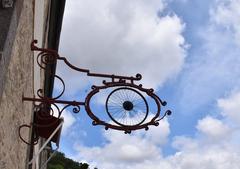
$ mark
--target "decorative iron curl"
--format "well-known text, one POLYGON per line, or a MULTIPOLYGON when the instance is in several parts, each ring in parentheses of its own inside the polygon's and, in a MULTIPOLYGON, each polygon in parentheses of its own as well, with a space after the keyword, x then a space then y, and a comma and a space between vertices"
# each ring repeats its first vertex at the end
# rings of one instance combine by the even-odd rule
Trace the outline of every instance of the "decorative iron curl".
POLYGON ((169 116, 173 113, 169 110, 165 111, 164 115, 158 119, 156 120, 156 124, 158 127, 159 123, 157 123, 167 116, 169 116))
MULTIPOLYGON (((38 65, 41 69, 46 70, 46 69, 49 64, 53 64, 60 58, 57 52, 53 50, 39 48, 34 45, 37 43, 37 40, 34 40, 31 44, 31 50, 36 51, 34 50, 39 51, 38 55, 36 60, 38 65)), ((51 99, 57 99, 61 97, 65 91, 65 84, 62 78, 54 73, 53 72, 49 72, 51 76, 58 79, 61 83, 63 87, 62 86, 62 91, 56 96, 51 99)), ((38 89, 37 92, 37 96, 41 98, 45 97, 44 96, 43 89, 38 89)))
MULTIPOLYGON (((22 136, 21 134, 21 130, 24 128, 29 128, 31 131, 31 129, 33 126, 32 125, 28 125, 24 124, 24 125, 19 126, 18 131, 19 137, 25 144, 30 145, 34 145, 38 144, 39 137, 40 136, 36 135, 32 138, 31 142, 26 141, 22 136)), ((32 130, 34 130, 33 128, 32 130)))
MULTIPOLYGON (((72 106, 73 108, 73 112, 76 113, 80 112, 80 106, 84 104, 83 103, 74 101, 69 103, 65 103, 66 105, 62 108, 60 109, 58 105, 55 102, 54 104, 54 100, 45 98, 40 98, 42 99, 35 99, 35 101, 39 101, 41 103, 39 104, 35 104, 34 109, 34 121, 30 125, 24 124, 20 126, 19 127, 18 131, 19 135, 19 138, 25 143, 29 145, 34 145, 38 144, 38 141, 40 137, 39 130, 47 130, 47 128, 55 125, 60 122, 59 121, 64 110, 67 108, 72 106), (34 133, 34 138, 32 138, 31 142, 26 141, 22 136, 21 131, 23 128, 27 128, 31 129, 34 133)), ((57 102, 62 102, 61 100, 57 100, 57 102)))
MULTIPOLYGON (((64 94, 65 90, 65 84, 63 80, 60 76, 56 75, 54 75, 54 78, 56 78, 61 82, 62 86, 62 90, 57 96, 50 98, 53 99, 58 99, 59 98, 64 94)), ((45 98, 44 94, 44 90, 42 89, 38 89, 37 92, 37 96, 40 98, 44 99, 45 98)))
POLYGON ((81 109, 80 107, 81 106, 73 102, 73 104, 69 104, 63 107, 61 111, 60 110, 61 115, 65 109, 72 106, 73 108, 72 109, 73 113, 79 113, 81 109))
MULTIPOLYGON (((85 100, 85 107, 86 111, 91 119, 93 120, 92 124, 95 126, 96 125, 101 125, 105 126, 105 129, 108 130, 109 128, 117 130, 121 130, 128 134, 135 130, 142 129, 148 130, 151 125, 155 126, 159 126, 159 121, 163 119, 166 115, 170 115, 171 111, 170 110, 166 111, 164 115, 160 117, 161 106, 166 106, 167 102, 162 100, 155 94, 153 89, 147 89, 142 87, 142 85, 137 85, 133 83, 128 83, 124 81, 114 82, 109 82, 103 81, 104 86, 92 86, 92 90, 87 96, 85 100), (146 116, 141 122, 133 125, 127 125, 120 123, 115 119, 111 116, 109 112, 107 112, 110 118, 115 124, 104 121, 99 119, 92 111, 90 107, 90 102, 92 97, 98 93, 100 91, 111 87, 119 87, 109 94, 110 96, 114 91, 124 89, 128 89, 136 91, 136 89, 142 92, 144 92, 150 97, 154 100, 157 106, 157 110, 154 117, 150 120, 151 121, 145 122, 147 118, 148 114, 146 116)), ((126 109, 131 109, 131 104, 130 107, 126 107, 126 109)), ((109 95, 108 98, 110 97, 109 95)))
POLYGON ((48 127, 54 124, 60 119, 62 114, 64 110, 70 107, 73 107, 72 110, 75 113, 79 113, 81 109, 80 108, 81 104, 82 105, 84 104, 81 102, 71 101, 73 102, 66 102, 59 100, 51 99, 49 100, 45 98, 41 100, 39 99, 35 101, 40 101, 40 104, 36 105, 35 106, 35 119, 37 119, 33 125, 37 127, 48 127), (51 123, 45 124, 41 124, 41 122, 46 121, 50 119, 52 119, 52 117, 55 117, 56 119, 55 121, 51 121, 51 123), (57 103, 61 103, 65 104, 65 106, 61 108, 59 107, 57 103), (37 122, 40 121, 40 123, 37 122))
POLYGON ((37 55, 37 64, 38 64, 40 68, 45 69, 47 68, 45 67, 49 64, 54 64, 52 63, 56 62, 57 56, 54 54, 48 52, 42 51, 37 55))

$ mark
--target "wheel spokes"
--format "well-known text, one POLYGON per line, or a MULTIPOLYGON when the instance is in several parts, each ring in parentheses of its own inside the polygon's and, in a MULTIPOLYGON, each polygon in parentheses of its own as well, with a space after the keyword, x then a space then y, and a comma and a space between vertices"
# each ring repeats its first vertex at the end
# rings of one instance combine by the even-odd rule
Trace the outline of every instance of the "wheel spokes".
POLYGON ((124 87, 113 90, 110 94, 107 99, 106 104, 106 109, 109 116, 114 122, 120 125, 125 126, 131 126, 140 125, 146 118, 148 114, 148 105, 146 101, 146 100, 141 93, 134 89, 125 87, 124 87))

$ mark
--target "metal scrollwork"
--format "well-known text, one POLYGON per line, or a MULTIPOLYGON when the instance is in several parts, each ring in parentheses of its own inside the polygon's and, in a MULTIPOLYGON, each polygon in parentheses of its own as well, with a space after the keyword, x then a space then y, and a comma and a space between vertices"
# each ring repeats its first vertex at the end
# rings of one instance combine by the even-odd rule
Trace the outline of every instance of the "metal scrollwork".
POLYGON ((163 116, 160 116, 161 106, 166 106, 166 102, 161 100, 156 94, 154 94, 152 89, 146 89, 141 86, 143 85, 137 85, 132 83, 122 82, 104 82, 102 86, 94 86, 93 90, 87 95, 85 102, 85 107, 87 114, 88 112, 89 117, 93 119, 93 125, 104 125, 106 129, 112 128, 112 129, 125 131, 125 133, 130 133, 134 130, 143 129, 148 130, 150 125, 157 126, 159 125, 159 121, 163 119, 166 115, 170 115, 172 111, 167 110, 163 116), (110 122, 101 120, 95 114, 91 109, 90 103, 92 98, 96 95, 102 90, 106 89, 109 88, 114 88, 107 97, 105 105, 107 113, 111 120, 110 122), (146 96, 152 98, 156 105, 157 109, 149 121, 149 105, 142 93, 145 93, 146 96))
MULTIPOLYGON (((155 94, 153 89, 149 89, 143 88, 142 84, 138 85, 134 82, 142 79, 141 73, 134 76, 124 76, 105 74, 95 73, 89 72, 91 70, 79 68, 71 64, 65 57, 61 57, 55 50, 39 48, 35 45, 38 41, 34 40, 31 45, 31 50, 39 52, 37 56, 37 62, 40 68, 46 70, 48 65, 56 63, 58 60, 62 61, 73 70, 87 74, 87 76, 106 78, 110 80, 103 80, 102 86, 92 85, 91 90, 87 95, 84 102, 60 100, 65 91, 65 84, 63 79, 59 76, 52 72, 50 72, 50 76, 54 77, 60 81, 62 85, 62 90, 58 95, 51 98, 44 96, 43 89, 38 89, 37 94, 38 98, 23 97, 23 101, 28 101, 39 102, 39 104, 35 106, 35 121, 30 125, 24 125, 20 126, 19 131, 23 128, 32 128, 37 133, 37 128, 42 127, 51 126, 57 120, 51 120, 51 123, 43 123, 53 117, 59 119, 64 110, 70 107, 74 107, 72 109, 73 113, 79 113, 81 109, 79 108, 83 105, 89 117, 93 120, 92 125, 104 125, 106 130, 110 128, 117 130, 121 130, 126 133, 130 133, 135 130, 142 129, 148 130, 150 125, 157 126, 159 125, 159 121, 163 119, 166 115, 171 115, 171 111, 169 109, 160 117, 161 106, 166 106, 167 102, 163 101, 155 94), (93 97, 103 90, 110 90, 105 101, 105 112, 108 116, 110 120, 104 120, 95 114, 91 107, 90 103, 93 97), (146 97, 152 99, 155 105, 156 110, 150 114, 150 106, 146 97), (58 104, 64 104, 63 108, 59 108, 58 104)), ((36 144, 39 136, 37 134, 31 143, 26 142, 20 134, 20 138, 27 144, 36 144)))

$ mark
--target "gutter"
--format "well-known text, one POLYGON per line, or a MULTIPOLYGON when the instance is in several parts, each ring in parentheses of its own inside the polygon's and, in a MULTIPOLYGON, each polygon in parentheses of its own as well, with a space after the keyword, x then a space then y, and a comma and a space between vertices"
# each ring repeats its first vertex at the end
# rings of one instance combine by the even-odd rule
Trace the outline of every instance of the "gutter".
MULTIPOLYGON (((58 51, 59 47, 60 36, 62 27, 63 15, 64 15, 65 1, 67 0, 53 0, 51 1, 50 12, 49 28, 48 32, 47 47, 48 49, 52 49, 58 51)), ((56 60, 46 66, 48 67, 47 68, 45 72, 44 89, 44 95, 47 97, 52 98, 54 83, 54 77, 56 70, 56 60)))

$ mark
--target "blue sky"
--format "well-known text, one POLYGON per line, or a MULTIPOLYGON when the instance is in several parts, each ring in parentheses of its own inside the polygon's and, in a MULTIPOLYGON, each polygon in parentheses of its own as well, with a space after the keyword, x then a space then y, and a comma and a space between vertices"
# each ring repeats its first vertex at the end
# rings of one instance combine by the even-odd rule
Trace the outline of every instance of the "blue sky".
MULTIPOLYGON (((79 161, 87 161, 93 167, 108 169, 136 168, 145 169, 157 168, 172 169, 198 168, 203 169, 209 168, 214 169, 239 169, 240 151, 239 137, 240 107, 240 59, 239 55, 240 51, 240 0, 205 0, 201 1, 195 0, 152 0, 148 1, 140 0, 122 1, 118 0, 112 1, 108 0, 96 1, 71 0, 67 2, 65 12, 60 47, 60 54, 67 57, 70 62, 80 67, 87 68, 95 72, 134 75, 139 72, 143 75, 142 84, 146 87, 153 87, 158 95, 168 102, 167 108, 171 109, 174 114, 161 122, 159 127, 151 127, 149 131, 139 131, 127 136, 120 131, 105 130, 100 126, 95 127, 91 125, 91 120, 86 114, 83 107, 79 114, 73 114, 70 109, 64 112, 65 123, 61 140, 61 149, 67 156, 79 161)), ((100 84, 99 79, 90 78, 85 75, 70 70, 64 64, 58 63, 57 73, 63 77, 67 87, 64 99, 75 100, 82 100, 90 90, 91 84, 100 84)), ((97 102, 95 108, 102 105, 102 96, 96 98, 97 102)), ((60 90, 61 86, 56 81, 55 88, 56 93, 60 90)))

